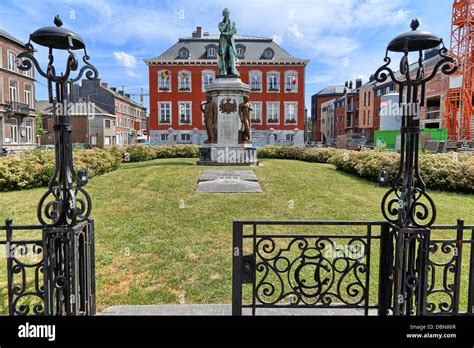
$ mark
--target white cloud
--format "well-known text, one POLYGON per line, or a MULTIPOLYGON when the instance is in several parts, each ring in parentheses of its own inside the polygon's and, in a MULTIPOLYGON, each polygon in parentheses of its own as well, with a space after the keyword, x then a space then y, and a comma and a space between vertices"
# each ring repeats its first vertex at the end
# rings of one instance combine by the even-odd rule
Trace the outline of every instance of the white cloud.
POLYGON ((128 70, 126 72, 128 76, 135 78, 137 77, 141 77, 142 75, 143 74, 132 72, 134 71, 128 70))
POLYGON ((273 41, 277 43, 278 45, 282 45, 283 41, 283 40, 282 36, 275 34, 273 34, 272 37, 273 41))
POLYGON ((122 51, 118 52, 114 52, 114 55, 117 61, 127 68, 132 68, 136 66, 136 63, 137 59, 132 55, 122 51))

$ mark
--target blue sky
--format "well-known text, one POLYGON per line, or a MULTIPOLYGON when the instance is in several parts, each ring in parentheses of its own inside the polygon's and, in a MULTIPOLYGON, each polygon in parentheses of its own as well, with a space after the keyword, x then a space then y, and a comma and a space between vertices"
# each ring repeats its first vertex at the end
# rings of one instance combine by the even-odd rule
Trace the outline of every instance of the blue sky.
MULTIPOLYGON (((77 32, 85 39, 92 62, 97 66, 102 81, 118 87, 125 86, 126 93, 140 93, 141 86, 148 92, 148 70, 142 59, 156 57, 177 41, 178 37, 189 37, 197 25, 212 34, 217 32, 217 23, 221 18, 221 12, 224 7, 230 8, 232 20, 236 22, 239 34, 273 37, 285 49, 295 56, 311 60, 306 70, 306 104, 309 109, 311 95, 330 84, 342 84, 347 80, 359 77, 366 81, 382 62, 387 42, 400 33, 408 30, 411 19, 417 17, 421 24, 420 29, 432 31, 442 37, 449 48, 450 22, 452 0, 284 0, 228 0, 224 1, 196 0, 136 0, 132 1, 118 0, 0 0, 0 27, 26 42, 30 33, 39 27, 51 25, 55 14, 61 15, 65 26, 77 32)), ((39 80, 44 84, 37 84, 37 98, 46 99, 45 81, 39 80)), ((45 66, 47 54, 41 49, 36 56, 45 66)), ((148 108, 148 98, 144 102, 148 108)), ((58 58, 56 63, 64 62, 58 58)))

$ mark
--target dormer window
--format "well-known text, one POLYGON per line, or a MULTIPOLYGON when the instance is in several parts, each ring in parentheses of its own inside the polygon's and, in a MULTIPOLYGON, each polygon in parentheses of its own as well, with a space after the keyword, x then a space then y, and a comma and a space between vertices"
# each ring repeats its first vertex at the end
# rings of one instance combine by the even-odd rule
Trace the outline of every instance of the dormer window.
POLYGON ((274 54, 275 54, 274 50, 268 47, 268 48, 265 49, 263 53, 263 58, 265 59, 269 59, 269 60, 274 58, 274 54))
POLYGON ((241 44, 237 44, 236 47, 236 54, 238 58, 244 58, 245 54, 246 48, 245 46, 241 44))
POLYGON ((189 57, 189 50, 186 48, 184 47, 179 50, 178 55, 180 59, 188 59, 189 57))
POLYGON ((214 46, 211 46, 207 47, 207 57, 210 58, 216 58, 217 56, 217 48, 214 46))

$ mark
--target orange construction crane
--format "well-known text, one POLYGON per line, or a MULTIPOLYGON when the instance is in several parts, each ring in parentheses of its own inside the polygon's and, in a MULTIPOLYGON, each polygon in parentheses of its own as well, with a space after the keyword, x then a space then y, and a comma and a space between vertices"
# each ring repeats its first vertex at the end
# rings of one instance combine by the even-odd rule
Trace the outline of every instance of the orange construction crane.
POLYGON ((451 77, 445 100, 446 120, 446 126, 448 129, 448 139, 452 141, 472 141, 471 123, 473 107, 472 92, 473 94, 474 72, 474 0, 455 0, 453 6, 451 32, 451 41, 450 48, 451 52, 457 59, 459 66, 458 71, 451 77))

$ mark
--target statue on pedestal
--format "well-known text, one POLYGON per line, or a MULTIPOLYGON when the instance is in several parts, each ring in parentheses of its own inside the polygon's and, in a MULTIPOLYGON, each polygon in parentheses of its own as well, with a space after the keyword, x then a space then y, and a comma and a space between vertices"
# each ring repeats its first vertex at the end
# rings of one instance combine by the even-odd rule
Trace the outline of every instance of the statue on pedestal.
POLYGON ((250 131, 251 123, 251 113, 253 109, 248 96, 244 96, 243 98, 243 102, 239 105, 239 114, 242 125, 240 132, 241 136, 239 137, 241 143, 251 142, 251 129, 250 131))
POLYGON ((200 107, 204 115, 204 119, 208 138, 204 143, 217 143, 217 126, 216 128, 218 114, 217 105, 213 102, 212 97, 208 94, 206 98, 206 102, 200 105, 200 107))
POLYGON ((232 36, 237 33, 235 22, 231 22, 229 18, 229 10, 225 8, 222 13, 223 17, 223 21, 218 23, 218 28, 221 34, 219 40, 218 57, 218 61, 219 77, 238 77, 240 76, 236 68, 236 49, 235 42, 232 36))

